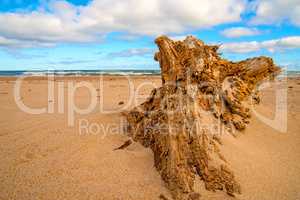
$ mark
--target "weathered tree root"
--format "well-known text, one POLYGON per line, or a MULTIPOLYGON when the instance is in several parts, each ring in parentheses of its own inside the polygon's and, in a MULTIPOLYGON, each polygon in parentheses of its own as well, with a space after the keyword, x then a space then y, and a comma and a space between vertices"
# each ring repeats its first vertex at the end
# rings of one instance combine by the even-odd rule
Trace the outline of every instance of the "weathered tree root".
MULTIPOLYGON (((182 200, 198 199, 200 195, 194 193, 194 182, 196 174, 204 181, 206 189, 211 191, 223 190, 233 197, 235 193, 240 193, 240 187, 219 149, 221 142, 219 134, 233 127, 238 130, 243 130, 248 122, 250 115, 247 105, 258 84, 263 80, 274 75, 279 72, 279 68, 274 65, 272 59, 265 57, 259 57, 235 63, 220 58, 217 52, 218 47, 205 45, 202 41, 190 36, 183 41, 173 41, 164 36, 155 39, 160 51, 155 55, 155 59, 160 62, 163 86, 153 90, 147 101, 127 113, 128 131, 131 137, 145 146, 153 149, 155 166, 175 199, 182 200)), ((258 96, 254 95, 258 103, 258 96)))

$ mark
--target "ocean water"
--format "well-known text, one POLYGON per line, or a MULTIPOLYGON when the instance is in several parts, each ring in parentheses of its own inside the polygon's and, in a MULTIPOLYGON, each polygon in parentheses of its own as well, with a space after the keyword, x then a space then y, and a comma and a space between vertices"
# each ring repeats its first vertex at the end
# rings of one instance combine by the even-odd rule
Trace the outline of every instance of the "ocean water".
POLYGON ((51 71, 45 70, 38 70, 28 71, 22 70, 18 70, 16 71, 0 71, 0 76, 44 76, 48 75, 63 76, 77 76, 106 75, 158 75, 160 74, 160 70, 49 70, 51 71))
MULTIPOLYGON (((0 71, 0 76, 44 76, 48 75, 63 76, 81 76, 112 75, 160 75, 160 70, 50 70, 52 71, 44 70, 36 70, 30 71, 22 70, 19 70, 15 71, 0 71)), ((285 76, 292 77, 299 77, 300 75, 300 71, 285 71, 279 76, 281 77, 285 76)))
POLYGON ((300 75, 300 71, 287 71, 286 74, 288 77, 299 77, 300 75))

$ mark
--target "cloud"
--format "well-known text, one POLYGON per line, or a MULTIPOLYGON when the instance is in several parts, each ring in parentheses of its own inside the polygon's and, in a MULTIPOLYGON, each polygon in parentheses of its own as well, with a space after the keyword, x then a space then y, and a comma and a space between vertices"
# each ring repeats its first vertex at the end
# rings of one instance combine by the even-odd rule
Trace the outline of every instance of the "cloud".
POLYGON ((255 52, 260 50, 265 49, 271 52, 282 51, 288 50, 291 49, 296 49, 300 48, 300 36, 293 36, 289 37, 286 37, 278 39, 272 40, 268 40, 260 42, 255 41, 247 42, 227 43, 223 44, 220 49, 222 52, 237 53, 246 53, 255 52))
POLYGON ((14 49, 10 48, 12 49, 4 49, 6 50, 5 53, 6 53, 10 56, 16 59, 20 59, 24 60, 25 59, 38 59, 45 58, 47 57, 47 53, 40 53, 42 52, 36 53, 30 53, 23 51, 19 51, 18 49, 14 49))
POLYGON ((171 36, 170 38, 175 41, 182 41, 189 35, 177 35, 175 36, 171 36))
POLYGON ((253 41, 251 42, 245 42, 227 43, 223 44, 220 49, 221 52, 238 53, 246 53, 258 51, 261 49, 261 46, 259 42, 253 41))
POLYGON ((35 40, 28 40, 30 41, 25 40, 23 41, 18 39, 14 39, 6 38, 0 35, 0 47, 11 48, 24 48, 41 47, 53 47, 54 45, 54 43, 44 42, 42 43, 35 40))
POLYGON ((54 62, 50 62, 47 64, 54 65, 72 65, 81 64, 85 64, 90 63, 96 61, 94 60, 76 60, 68 59, 66 60, 62 60, 54 62))
POLYGON ((154 49, 146 48, 136 48, 134 49, 128 49, 117 52, 112 52, 108 54, 107 55, 108 58, 126 57, 142 56, 153 55, 154 53, 154 49))
POLYGON ((262 32, 259 31, 255 28, 239 27, 232 27, 234 28, 230 28, 226 29, 220 33, 226 37, 231 38, 236 38, 244 36, 251 36, 258 35, 262 32))
POLYGON ((262 41, 262 46, 272 52, 277 51, 285 50, 290 49, 300 48, 300 36, 293 36, 291 37, 287 37, 275 40, 270 40, 263 42, 262 41))
POLYGON ((240 16, 245 9, 246 5, 245 0, 224 0, 221 5, 219 0, 204 0, 200 1, 188 0, 183 1, 179 0, 151 0, 94 0, 84 6, 76 6, 64 0, 60 1, 41 1, 47 3, 36 10, 32 11, 10 13, 0 13, 0 35, 5 42, 0 43, 1 46, 10 47, 29 47, 38 45, 41 46, 60 43, 93 42, 98 42, 104 39, 106 35, 112 32, 118 32, 127 33, 130 35, 144 35, 155 36, 161 34, 179 34, 187 31, 210 27, 221 24, 240 21, 240 16))
POLYGON ((300 5, 299 0, 257 0, 252 2, 252 9, 255 13, 254 17, 251 21, 251 23, 256 24, 275 24, 283 22, 286 20, 297 26, 300 26, 300 5))
POLYGON ((84 32, 80 24, 76 21, 77 19, 78 8, 64 1, 53 2, 47 5, 47 12, 45 8, 40 8, 40 10, 24 13, 4 13, 0 14, 0 24, 5 24, 5 26, 0 26, 0 36, 4 42, 1 42, 2 46, 11 47, 21 47, 48 46, 52 46, 57 43, 66 42, 90 42, 95 40, 96 36, 92 34, 84 32))

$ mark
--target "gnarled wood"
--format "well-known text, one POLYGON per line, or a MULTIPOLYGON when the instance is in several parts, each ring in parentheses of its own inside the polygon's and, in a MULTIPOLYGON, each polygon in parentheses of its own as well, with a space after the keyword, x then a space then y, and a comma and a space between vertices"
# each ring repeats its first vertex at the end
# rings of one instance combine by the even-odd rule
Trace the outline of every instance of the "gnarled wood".
POLYGON ((175 199, 185 200, 199 198, 194 191, 194 184, 195 176, 199 176, 204 182, 207 190, 223 190, 232 196, 236 193, 240 193, 240 187, 229 165, 221 153, 219 147, 221 145, 220 132, 236 129, 240 130, 244 129, 249 121, 250 113, 248 108, 249 98, 254 92, 257 85, 263 80, 272 76, 279 71, 270 58, 264 57, 255 58, 235 63, 226 60, 219 57, 217 46, 210 46, 191 36, 187 37, 184 41, 173 41, 163 35, 155 40, 160 50, 155 55, 155 59, 160 63, 163 87, 154 89, 146 102, 127 113, 128 131, 131 137, 145 146, 151 148, 154 154, 155 166, 175 199))

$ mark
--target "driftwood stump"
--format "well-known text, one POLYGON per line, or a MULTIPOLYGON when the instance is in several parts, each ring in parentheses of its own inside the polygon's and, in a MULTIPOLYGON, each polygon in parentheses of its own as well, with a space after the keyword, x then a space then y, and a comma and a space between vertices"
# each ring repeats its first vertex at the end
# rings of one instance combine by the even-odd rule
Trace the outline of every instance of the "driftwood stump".
POLYGON ((234 63, 221 58, 217 52, 219 46, 210 46, 190 35, 183 41, 173 41, 165 36, 161 36, 155 41, 160 50, 155 55, 155 59, 160 63, 162 80, 162 87, 154 89, 146 102, 126 113, 128 124, 127 128, 129 134, 134 140, 153 150, 155 163, 154 164, 174 198, 180 200, 198 199, 200 195, 194 193, 194 184, 195 176, 199 176, 205 184, 206 189, 211 191, 220 190, 226 191, 228 195, 234 196, 235 193, 240 193, 240 186, 236 180, 230 166, 222 155, 219 148, 221 144, 221 133, 244 129, 250 118, 249 105, 249 99, 253 97, 255 101, 259 103, 259 98, 254 91, 259 83, 265 79, 273 76, 279 72, 279 68, 275 66, 271 58, 263 57, 254 58, 234 63))

